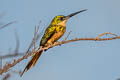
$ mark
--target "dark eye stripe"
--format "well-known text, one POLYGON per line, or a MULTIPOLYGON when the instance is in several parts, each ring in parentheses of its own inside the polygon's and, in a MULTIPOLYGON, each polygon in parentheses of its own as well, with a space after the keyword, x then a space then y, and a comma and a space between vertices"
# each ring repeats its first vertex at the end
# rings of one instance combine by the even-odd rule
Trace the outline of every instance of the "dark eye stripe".
POLYGON ((61 22, 64 18, 62 17, 60 17, 61 22))

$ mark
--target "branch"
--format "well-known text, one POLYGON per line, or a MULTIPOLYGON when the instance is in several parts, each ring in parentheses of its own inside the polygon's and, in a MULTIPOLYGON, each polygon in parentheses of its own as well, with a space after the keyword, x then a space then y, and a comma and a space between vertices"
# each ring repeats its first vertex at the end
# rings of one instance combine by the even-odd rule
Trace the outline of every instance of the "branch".
POLYGON ((16 21, 12 21, 14 22, 10 22, 0 27, 0 30, 14 23, 16 23, 16 21))
MULTIPOLYGON (((0 57, 3 59, 11 58, 21 56, 25 55, 24 51, 23 53, 21 52, 22 53, 18 52, 20 53, 11 53, 13 54, 10 53, 2 56, 2 54, 0 57)), ((3 54, 4 54, 4 53, 3 52, 3 54)))
POLYGON ((9 73, 5 75, 2 80, 8 80, 9 79, 11 75, 9 73))
POLYGON ((67 36, 64 40, 67 40, 70 35, 72 31, 70 31, 67 36))
MULTIPOLYGON (((102 38, 98 37, 92 38, 77 38, 69 40, 64 40, 60 42, 56 42, 52 45, 47 45, 49 46, 42 48, 41 46, 40 49, 37 50, 32 52, 33 53, 29 53, 25 55, 17 60, 13 59, 15 60, 11 63, 7 63, 2 67, 4 68, 0 69, 0 75, 1 75, 5 72, 6 72, 11 68, 17 64, 21 61, 25 59, 26 59, 33 54, 35 54, 43 50, 45 50, 53 47, 58 46, 69 43, 73 42, 82 41, 106 41, 111 40, 120 39, 120 36, 114 36, 116 37, 106 38, 102 38)), ((104 32, 103 34, 105 34, 104 32)), ((101 34, 100 33, 100 35, 101 35, 101 34)), ((99 35, 98 34, 98 36, 99 36, 99 35)), ((103 36, 103 35, 102 34, 102 36, 103 36)))
POLYGON ((40 27, 41 22, 41 20, 37 26, 35 26, 34 37, 31 42, 28 49, 27 48, 26 55, 30 50, 34 45, 34 49, 35 49, 35 45, 38 40, 41 36, 41 33, 38 34, 38 31, 40 27), (37 27, 37 28, 36 29, 36 27, 37 27))
POLYGON ((16 31, 15 33, 16 43, 16 47, 13 53, 11 53, 13 54, 9 53, 3 56, 1 54, 0 57, 3 59, 10 58, 20 56, 22 56, 26 53, 21 53, 17 52, 19 51, 20 44, 19 37, 16 31))

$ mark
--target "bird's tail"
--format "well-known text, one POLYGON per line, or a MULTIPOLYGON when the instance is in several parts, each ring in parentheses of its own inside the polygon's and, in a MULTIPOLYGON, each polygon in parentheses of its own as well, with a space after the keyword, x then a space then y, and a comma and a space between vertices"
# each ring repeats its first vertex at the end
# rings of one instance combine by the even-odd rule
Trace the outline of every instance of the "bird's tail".
POLYGON ((23 75, 25 71, 27 71, 33 66, 34 66, 41 55, 43 51, 39 51, 41 52, 35 54, 35 55, 32 56, 32 58, 27 65, 23 71, 20 76, 22 76, 23 75))

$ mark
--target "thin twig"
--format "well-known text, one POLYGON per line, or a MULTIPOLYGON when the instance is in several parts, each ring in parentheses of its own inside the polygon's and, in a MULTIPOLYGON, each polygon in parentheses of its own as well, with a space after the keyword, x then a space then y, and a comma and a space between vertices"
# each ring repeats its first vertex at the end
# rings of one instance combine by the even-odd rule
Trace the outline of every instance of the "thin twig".
POLYGON ((6 58, 12 58, 12 57, 23 56, 24 55, 24 53, 19 53, 19 46, 20 46, 19 38, 17 32, 15 32, 15 38, 16 38, 16 47, 13 53, 12 52, 10 53, 10 51, 9 51, 9 54, 5 55, 4 56, 0 55, 1 58, 3 59, 6 59, 6 58), (12 53, 12 54, 11 53, 12 53))
POLYGON ((10 22, 0 27, 0 30, 14 23, 16 23, 16 21, 12 21, 14 22, 10 22))
POLYGON ((9 79, 11 75, 8 73, 3 77, 3 79, 1 80, 8 80, 9 79))
POLYGON ((12 73, 19 74, 19 75, 23 72, 21 70, 17 71, 15 70, 11 70, 12 73))
POLYGON ((109 32, 104 32, 106 33, 103 33, 99 35, 97 35, 99 36, 95 38, 99 38, 103 36, 103 35, 107 35, 110 34, 116 37, 117 37, 117 35, 113 33, 109 32))
POLYGON ((33 46, 33 51, 37 50, 36 49, 36 42, 37 30, 35 26, 34 36, 33 40, 33 44, 34 48, 33 46))
POLYGON ((0 56, 0 69, 2 69, 2 56, 0 56))
POLYGON ((16 43, 16 47, 15 52, 17 54, 19 50, 20 44, 19 38, 17 32, 15 32, 16 43))
POLYGON ((38 32, 40 27, 41 21, 40 21, 35 32, 34 33, 34 37, 31 42, 26 52, 26 55, 28 53, 34 44, 34 41, 36 41, 40 38, 41 34, 40 36, 41 32, 39 35, 38 32), (36 35, 36 40, 34 40, 34 39, 36 35))
MULTIPOLYGON (((15 52, 4 55, 0 55, 1 58, 2 56, 2 59, 13 58, 13 57, 22 56, 26 54, 23 52, 24 53, 20 52, 22 53, 18 52, 20 53, 13 53, 15 52)), ((4 53, 3 52, 3 54, 4 54, 4 53)))
POLYGON ((64 40, 67 40, 70 35, 72 31, 70 31, 67 36, 64 40))

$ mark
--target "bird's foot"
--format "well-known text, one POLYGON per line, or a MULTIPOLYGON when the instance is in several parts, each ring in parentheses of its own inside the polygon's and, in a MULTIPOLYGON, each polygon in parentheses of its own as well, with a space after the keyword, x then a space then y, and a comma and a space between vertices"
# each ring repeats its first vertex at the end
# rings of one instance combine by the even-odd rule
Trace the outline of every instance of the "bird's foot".
POLYGON ((61 42, 57 41, 54 43, 56 45, 57 43, 60 47, 62 45, 58 43, 60 43, 61 42))

